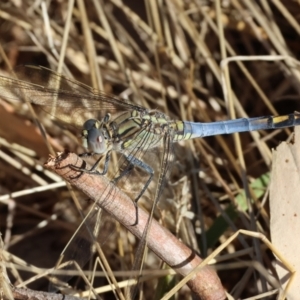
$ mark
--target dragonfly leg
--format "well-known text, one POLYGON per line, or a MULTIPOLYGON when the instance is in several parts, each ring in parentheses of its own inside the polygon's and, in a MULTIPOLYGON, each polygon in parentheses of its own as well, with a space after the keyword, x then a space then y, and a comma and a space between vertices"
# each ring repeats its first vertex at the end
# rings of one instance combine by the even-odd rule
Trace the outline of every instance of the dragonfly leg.
POLYGON ((136 167, 140 168, 148 174, 149 174, 149 177, 146 182, 144 186, 137 196, 133 202, 135 206, 136 210, 136 221, 133 225, 133 226, 138 224, 138 210, 137 203, 148 187, 152 180, 154 175, 154 171, 153 170, 149 165, 135 157, 129 154, 127 155, 124 154, 129 163, 129 166, 123 171, 122 171, 120 175, 113 180, 113 183, 116 184, 121 178, 125 176, 129 173, 136 167))
MULTIPOLYGON (((107 173, 108 169, 109 162, 110 160, 110 156, 111 152, 110 151, 106 153, 104 165, 102 172, 99 172, 97 169, 103 157, 102 155, 95 163, 92 167, 93 168, 89 169, 73 166, 74 165, 70 166, 74 170, 90 174, 100 175, 104 175, 107 173)), ((81 157, 87 157, 92 156, 95 154, 91 153, 85 153, 78 155, 81 157)))

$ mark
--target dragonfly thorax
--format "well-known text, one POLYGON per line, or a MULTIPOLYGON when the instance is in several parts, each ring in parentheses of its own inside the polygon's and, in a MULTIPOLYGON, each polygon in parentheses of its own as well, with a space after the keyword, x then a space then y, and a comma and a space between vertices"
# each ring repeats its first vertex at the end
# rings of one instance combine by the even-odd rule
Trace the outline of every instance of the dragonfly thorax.
POLYGON ((93 119, 89 119, 84 123, 82 133, 82 143, 83 147, 96 154, 103 154, 107 152, 108 150, 108 145, 110 138, 108 131, 104 125, 103 122, 93 119))

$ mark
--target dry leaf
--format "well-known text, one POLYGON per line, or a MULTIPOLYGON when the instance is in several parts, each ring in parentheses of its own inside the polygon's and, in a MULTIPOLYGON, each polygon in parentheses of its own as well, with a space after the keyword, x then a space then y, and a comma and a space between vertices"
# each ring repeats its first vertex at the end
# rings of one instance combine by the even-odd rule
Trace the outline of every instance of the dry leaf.
MULTIPOLYGON (((271 239, 273 244, 281 253, 285 258, 296 270, 300 269, 300 218, 300 153, 299 149, 300 141, 300 127, 295 128, 295 141, 293 144, 284 142, 279 145, 277 149, 273 151, 273 164, 271 176, 270 197, 271 233, 271 239)), ((296 273, 295 277, 288 292, 288 299, 299 299, 300 281, 300 275, 296 273)), ((276 268, 278 276, 284 285, 290 276, 282 264, 278 262, 276 268)))

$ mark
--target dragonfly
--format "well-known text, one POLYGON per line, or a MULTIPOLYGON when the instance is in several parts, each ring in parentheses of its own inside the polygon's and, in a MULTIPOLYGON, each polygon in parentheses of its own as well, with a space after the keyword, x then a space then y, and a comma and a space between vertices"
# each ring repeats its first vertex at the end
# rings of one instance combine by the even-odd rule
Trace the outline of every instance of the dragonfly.
MULTIPOLYGON (((81 156, 85 157, 92 156, 99 156, 91 169, 79 169, 82 171, 99 176, 107 175, 111 161, 112 152, 118 153, 122 156, 117 167, 118 171, 111 181, 116 185, 125 178, 130 178, 131 172, 135 169, 141 170, 147 177, 142 187, 133 201, 135 206, 143 195, 155 177, 157 177, 155 192, 153 198, 153 206, 146 231, 151 227, 151 216, 160 198, 163 188, 163 184, 168 174, 173 157, 173 144, 180 141, 225 134, 292 127, 300 124, 300 113, 295 112, 287 115, 277 116, 266 116, 251 118, 244 118, 206 123, 177 120, 173 120, 165 114, 157 110, 151 110, 113 96, 98 91, 84 84, 66 77, 43 67, 35 66, 22 66, 17 68, 12 77, 0 76, 0 97, 12 101, 23 99, 41 107, 45 111, 63 123, 70 123, 81 131, 81 138, 82 146, 87 150, 81 156), (151 149, 157 149, 161 154, 160 166, 157 174, 152 166, 143 160, 151 149), (100 171, 101 161, 103 166, 100 171)), ((94 226, 97 212, 90 214, 85 221, 86 227, 94 226)), ((79 252, 86 257, 72 257, 76 260, 81 260, 83 265, 89 258, 91 252, 88 250, 79 252)), ((142 248, 146 245, 146 234, 141 242, 142 248)), ((138 214, 137 214, 132 226, 138 223, 138 214)))

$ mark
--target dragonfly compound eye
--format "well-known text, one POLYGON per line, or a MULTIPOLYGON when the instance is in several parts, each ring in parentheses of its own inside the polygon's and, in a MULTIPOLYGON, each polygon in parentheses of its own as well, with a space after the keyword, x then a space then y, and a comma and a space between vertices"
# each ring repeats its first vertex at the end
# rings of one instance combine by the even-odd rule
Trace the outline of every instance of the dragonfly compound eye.
POLYGON ((89 119, 91 120, 86 121, 83 126, 82 143, 85 148, 86 148, 90 151, 97 154, 102 154, 106 152, 107 151, 107 147, 106 140, 104 136, 104 133, 102 128, 99 129, 99 123, 97 120, 89 119))
POLYGON ((90 129, 95 128, 99 128, 100 125, 98 120, 94 119, 90 119, 86 121, 83 125, 83 130, 89 131, 90 129))

